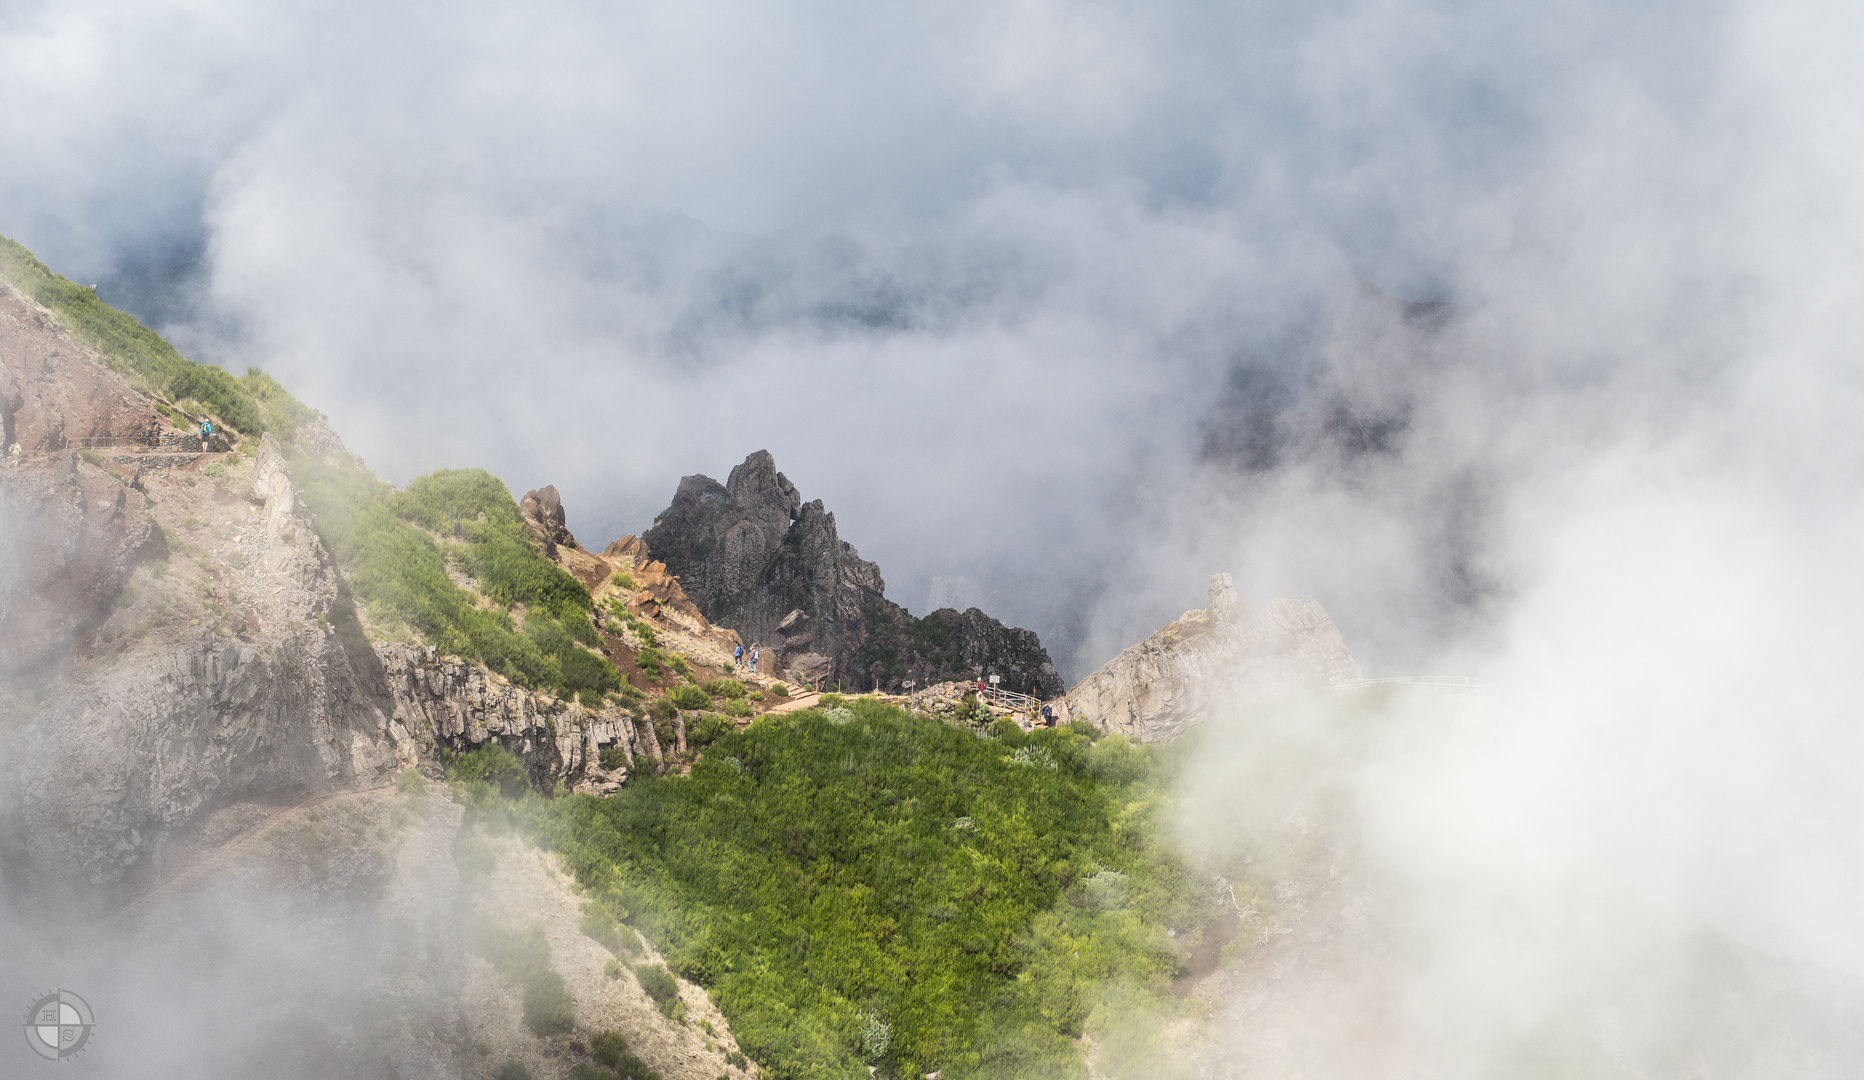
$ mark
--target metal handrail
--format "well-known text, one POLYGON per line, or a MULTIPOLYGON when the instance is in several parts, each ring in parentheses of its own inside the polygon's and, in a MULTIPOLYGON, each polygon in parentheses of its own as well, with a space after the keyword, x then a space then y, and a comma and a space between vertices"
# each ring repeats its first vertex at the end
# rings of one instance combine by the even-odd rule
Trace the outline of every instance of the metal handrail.
POLYGON ((984 700, 1006 705, 1013 708, 1032 707, 1039 702, 1033 696, 1016 692, 990 688, 985 691, 984 700))

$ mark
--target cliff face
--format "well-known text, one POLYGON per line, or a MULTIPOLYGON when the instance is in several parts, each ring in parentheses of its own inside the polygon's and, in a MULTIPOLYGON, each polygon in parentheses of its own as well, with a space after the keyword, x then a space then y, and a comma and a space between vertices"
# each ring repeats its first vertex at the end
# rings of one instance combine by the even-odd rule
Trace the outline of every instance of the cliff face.
POLYGON ((1141 742, 1169 742, 1192 726, 1277 696, 1356 680, 1361 676, 1340 632, 1317 602, 1278 598, 1253 607, 1238 603, 1228 573, 1212 578, 1207 609, 1192 611, 1120 654, 1071 689, 1056 709, 1060 721, 1082 720, 1141 742))
MULTIPOLYGON (((217 809, 245 801, 290 801, 328 790, 382 783, 404 766, 435 768, 440 747, 463 751, 494 739, 523 759, 540 789, 614 790, 642 755, 659 771, 665 756, 650 727, 612 706, 596 712, 541 698, 478 667, 418 645, 368 641, 342 576, 301 501, 282 448, 269 436, 244 440, 242 453, 204 455, 139 392, 62 330, 44 309, 0 284, 0 392, 6 426, 22 452, 0 455, 0 724, 10 749, 0 761, 0 862, 10 887, 43 895, 84 894, 105 907, 163 877, 217 809), (603 770, 599 750, 614 743, 624 749, 623 765, 603 770)), ((553 488, 527 499, 551 548, 591 563, 590 584, 599 585, 614 567, 574 546, 553 488)), ((343 449, 320 416, 299 429, 298 451, 326 459, 343 449)), ((669 578, 662 599, 698 617, 669 578)), ((654 593, 637 607, 649 617, 657 612, 654 593)))
POLYGON ((9 873, 23 886, 81 887, 98 902, 158 871, 168 842, 202 812, 241 797, 277 798, 385 775, 417 754, 415 743, 388 730, 379 663, 360 631, 340 577, 311 527, 278 447, 268 437, 246 454, 202 456, 144 452, 144 447, 68 448, 75 437, 147 440, 168 425, 143 396, 53 324, 43 310, 8 288, 0 298, 0 388, 21 454, 0 468, 0 541, 0 727, 9 739, 0 832, 9 873))
POLYGON ((682 478, 671 504, 641 538, 712 623, 735 630, 746 643, 762 646, 767 671, 792 671, 801 682, 838 681, 850 686, 894 688, 911 678, 921 685, 998 673, 1004 688, 1046 697, 1061 692, 1060 680, 1034 632, 1006 627, 975 608, 962 614, 946 609, 920 620, 885 598, 880 570, 839 537, 834 516, 819 500, 806 503, 767 451, 758 451, 733 470, 725 485, 699 474, 682 478))

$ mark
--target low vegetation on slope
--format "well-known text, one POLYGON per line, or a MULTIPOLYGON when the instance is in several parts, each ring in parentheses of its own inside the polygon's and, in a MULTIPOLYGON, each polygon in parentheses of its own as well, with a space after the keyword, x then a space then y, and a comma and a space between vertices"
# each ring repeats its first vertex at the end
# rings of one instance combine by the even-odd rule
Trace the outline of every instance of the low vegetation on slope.
MULTIPOLYGON (((1209 903, 1152 824, 1165 802, 1165 785, 1151 749, 1063 729, 1025 734, 1005 721, 985 737, 867 701, 844 707, 765 718, 714 743, 687 776, 639 780, 610 798, 525 799, 509 806, 543 843, 562 852, 595 903, 647 933, 679 972, 707 986, 745 1049, 776 1078, 883 1077, 1085 1077, 1080 1036, 1099 1039, 1101 1072, 1134 1078, 1170 1076, 1172 1066, 1145 1043, 1159 1025, 1134 1022, 1179 1009, 1168 990, 1186 955, 1167 928, 1190 928, 1206 915, 1209 903)), ((481 782, 472 800, 484 811, 494 789, 481 782)))
MULTIPOLYGON (((100 355, 134 386, 154 398, 197 403, 201 409, 240 432, 256 434, 269 429, 285 440, 312 413, 268 376, 253 368, 241 379, 216 366, 195 364, 132 316, 103 302, 92 290, 55 273, 18 243, 0 236, 0 277, 52 312, 73 337, 100 355)), ((179 415, 163 407, 178 424, 192 427, 193 415, 179 415)))
MULTIPOLYGON (((608 660, 581 647, 600 645, 589 615, 594 605, 586 588, 536 550, 516 503, 501 482, 482 470, 439 471, 398 492, 354 463, 332 464, 302 455, 291 464, 326 545, 351 572, 350 586, 378 623, 408 625, 443 651, 483 663, 523 686, 596 697, 621 687, 621 674, 608 660), (446 573, 450 557, 498 607, 486 610, 446 573), (451 540, 444 552, 435 535, 451 540)), ((271 430, 288 446, 297 429, 316 415, 256 367, 242 377, 189 360, 132 316, 107 305, 91 290, 54 273, 20 244, 0 236, 0 277, 45 307, 81 342, 98 353, 178 424, 190 428, 201 411, 247 435, 271 430), (163 400, 185 406, 180 413, 163 400)))
POLYGON ((378 625, 406 624, 443 652, 481 663, 523 686, 595 697, 621 688, 621 673, 606 659, 581 647, 600 644, 589 615, 594 605, 587 588, 536 550, 516 503, 500 481, 482 470, 447 470, 421 477, 400 493, 361 468, 304 457, 291 464, 324 542, 350 571, 349 586, 378 625), (475 594, 455 583, 446 571, 449 558, 476 582, 496 607, 479 607, 475 594), (512 610, 521 610, 522 624, 513 619, 512 610))

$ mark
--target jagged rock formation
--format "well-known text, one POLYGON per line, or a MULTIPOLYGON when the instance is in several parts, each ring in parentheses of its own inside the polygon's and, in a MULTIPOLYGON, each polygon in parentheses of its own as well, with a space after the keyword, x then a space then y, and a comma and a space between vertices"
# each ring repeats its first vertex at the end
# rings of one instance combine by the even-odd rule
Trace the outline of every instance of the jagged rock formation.
POLYGON ((1055 710, 1060 721, 1082 720, 1141 742, 1165 742, 1180 736, 1190 727, 1276 696, 1357 680, 1361 674, 1339 631, 1317 602, 1278 598, 1253 607, 1238 602, 1228 573, 1212 577, 1207 609, 1192 611, 1117 656, 1071 689, 1055 710))
POLYGON ((704 620, 704 615, 691 601, 683 589, 678 578, 669 572, 663 562, 653 560, 645 542, 635 535, 629 535, 613 542, 604 551, 604 557, 616 565, 624 568, 637 584, 635 610, 650 617, 656 617, 666 610, 676 611, 693 620, 704 620))
POLYGON ((767 451, 757 451, 733 469, 725 485, 699 474, 682 478, 671 505, 642 537, 654 557, 662 561, 710 622, 736 631, 744 641, 762 646, 766 670, 793 672, 800 682, 840 681, 852 687, 896 688, 910 678, 920 685, 997 673, 1003 688, 1050 697, 1063 689, 1059 677, 1034 632, 1006 627, 975 608, 961 614, 946 608, 920 620, 885 598, 881 571, 838 536, 834 515, 818 500, 806 503, 767 451))
POLYGON ((556 559, 559 545, 577 550, 581 549, 566 526, 566 514, 558 491, 552 484, 543 488, 527 491, 520 503, 521 513, 550 558, 556 559))

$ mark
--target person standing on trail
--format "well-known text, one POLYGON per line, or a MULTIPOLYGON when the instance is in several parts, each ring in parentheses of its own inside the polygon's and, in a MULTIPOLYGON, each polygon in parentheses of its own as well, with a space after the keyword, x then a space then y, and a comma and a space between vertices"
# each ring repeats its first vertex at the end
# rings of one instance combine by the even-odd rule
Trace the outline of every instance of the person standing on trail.
POLYGON ((1041 711, 1041 715, 1044 721, 1044 725, 1049 728, 1055 727, 1055 719, 1051 705, 1045 703, 1042 707, 1041 711))
POLYGON ((742 668, 744 665, 744 649, 740 642, 734 649, 734 668, 742 668))
POLYGON ((977 682, 977 693, 981 699, 985 693, 985 683, 984 678, 980 675, 977 682))
POLYGON ((760 654, 759 644, 753 643, 750 654, 750 670, 753 674, 757 673, 760 654))
POLYGON ((203 418, 199 431, 202 453, 207 453, 210 447, 213 432, 210 419, 203 418))

